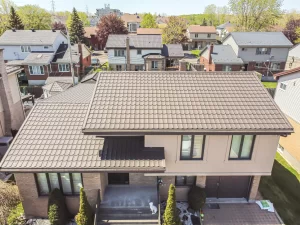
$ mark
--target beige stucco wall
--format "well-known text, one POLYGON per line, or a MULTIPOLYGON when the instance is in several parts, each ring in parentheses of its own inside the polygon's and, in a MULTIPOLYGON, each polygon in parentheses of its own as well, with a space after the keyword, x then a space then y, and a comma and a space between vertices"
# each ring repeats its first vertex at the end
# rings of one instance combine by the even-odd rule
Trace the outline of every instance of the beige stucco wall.
POLYGON ((255 143, 251 160, 228 160, 228 158, 231 142, 231 136, 225 135, 207 135, 205 143, 204 156, 204 160, 180 160, 180 156, 181 136, 177 135, 147 135, 145 138, 145 147, 165 147, 166 168, 165 175, 241 175, 270 175, 279 139, 279 136, 275 135, 260 135, 256 136, 255 143))

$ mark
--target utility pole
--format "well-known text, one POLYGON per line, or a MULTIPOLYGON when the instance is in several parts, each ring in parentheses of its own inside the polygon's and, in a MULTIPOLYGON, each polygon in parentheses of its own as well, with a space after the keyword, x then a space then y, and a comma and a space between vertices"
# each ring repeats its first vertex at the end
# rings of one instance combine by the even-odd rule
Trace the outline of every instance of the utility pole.
POLYGON ((66 26, 67 38, 68 42, 68 46, 70 57, 70 65, 72 77, 73 82, 73 86, 74 86, 76 85, 75 80, 74 70, 73 66, 72 55, 71 45, 70 40, 68 28, 66 26))
POLYGON ((89 18, 89 14, 88 5, 86 5, 86 13, 89 18))
POLYGON ((51 0, 51 6, 53 17, 55 13, 55 0, 51 0))

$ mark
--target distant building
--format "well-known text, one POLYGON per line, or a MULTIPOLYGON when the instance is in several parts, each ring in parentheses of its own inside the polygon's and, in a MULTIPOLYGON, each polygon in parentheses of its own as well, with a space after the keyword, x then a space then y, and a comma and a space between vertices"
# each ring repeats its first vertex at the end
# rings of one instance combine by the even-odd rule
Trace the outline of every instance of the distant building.
POLYGON ((142 20, 140 16, 140 15, 136 14, 138 13, 133 14, 125 13, 125 14, 121 16, 121 18, 124 22, 125 27, 127 27, 129 33, 136 33, 138 28, 140 28, 140 24, 142 20))
POLYGON ((110 14, 114 14, 118 16, 119 17, 120 17, 124 14, 118 9, 112 9, 110 8, 110 4, 104 4, 104 8, 98 9, 96 9, 96 11, 95 15, 90 17, 90 26, 92 27, 97 26, 97 24, 101 18, 102 17, 110 14))

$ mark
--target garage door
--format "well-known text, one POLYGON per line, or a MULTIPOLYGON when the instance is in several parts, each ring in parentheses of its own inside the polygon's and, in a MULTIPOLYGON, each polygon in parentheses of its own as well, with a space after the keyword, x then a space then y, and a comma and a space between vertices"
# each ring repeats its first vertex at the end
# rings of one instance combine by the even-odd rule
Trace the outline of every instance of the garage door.
POLYGON ((206 191, 207 197, 220 198, 248 198, 251 180, 251 176, 208 176, 206 179, 206 185, 205 189, 206 191))

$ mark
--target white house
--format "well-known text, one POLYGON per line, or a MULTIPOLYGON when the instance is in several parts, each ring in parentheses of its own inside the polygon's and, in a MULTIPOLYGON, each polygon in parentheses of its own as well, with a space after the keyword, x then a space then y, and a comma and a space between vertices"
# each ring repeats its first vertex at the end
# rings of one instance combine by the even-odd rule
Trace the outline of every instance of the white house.
POLYGON ((216 40, 217 35, 215 27, 211 26, 210 26, 190 25, 187 30, 187 35, 186 33, 188 40, 189 38, 188 43, 184 44, 184 49, 186 50, 197 49, 201 49, 205 47, 206 45, 213 44, 217 41, 216 40))

